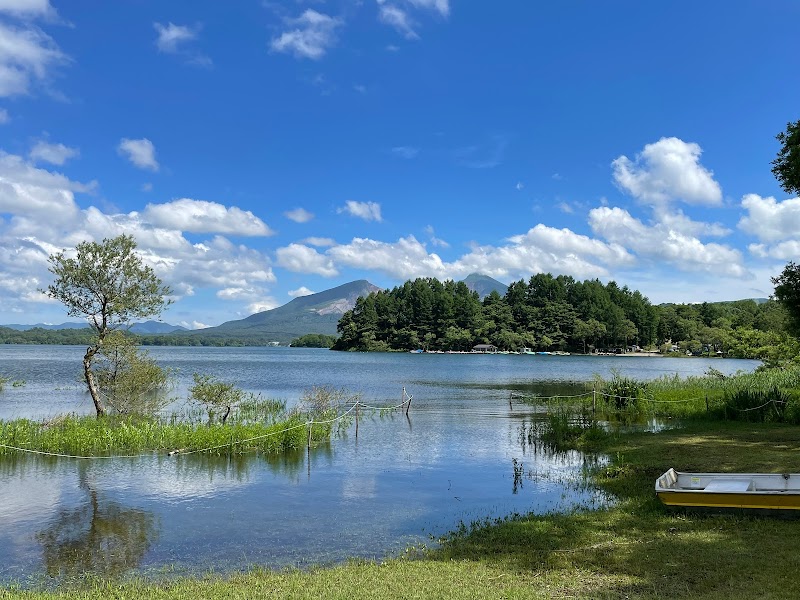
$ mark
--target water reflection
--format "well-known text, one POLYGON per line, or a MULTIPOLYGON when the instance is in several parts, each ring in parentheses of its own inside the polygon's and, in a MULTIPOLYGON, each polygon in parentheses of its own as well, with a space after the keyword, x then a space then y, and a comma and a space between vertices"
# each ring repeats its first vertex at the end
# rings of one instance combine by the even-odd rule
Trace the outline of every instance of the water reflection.
POLYGON ((159 530, 158 521, 152 513, 138 509, 126 507, 117 502, 104 499, 89 480, 87 462, 78 466, 79 487, 86 492, 83 504, 77 507, 59 510, 48 526, 36 534, 36 540, 42 545, 42 559, 46 573, 52 577, 76 577, 91 572, 107 577, 116 577, 138 566, 150 547, 157 539, 159 530))

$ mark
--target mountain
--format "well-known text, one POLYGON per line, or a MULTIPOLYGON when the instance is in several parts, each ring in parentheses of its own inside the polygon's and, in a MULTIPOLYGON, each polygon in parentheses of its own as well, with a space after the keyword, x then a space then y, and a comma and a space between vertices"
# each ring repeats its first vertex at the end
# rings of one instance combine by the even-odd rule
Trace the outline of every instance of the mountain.
MULTIPOLYGON (((134 323, 130 328, 131 332, 137 334, 162 334, 185 330, 187 329, 181 326, 151 320, 140 323, 134 323)), ((89 327, 86 322, 65 322, 60 324, 51 324, 39 323, 32 325, 16 324, 0 325, 0 326, 19 331, 26 331, 36 328, 48 330, 81 329, 89 327)))
POLYGON ((471 291, 477 291, 481 300, 487 296, 493 291, 497 291, 501 297, 505 295, 508 288, 506 285, 488 276, 476 273, 472 273, 466 277, 463 281, 471 291))
POLYGON ((336 336, 336 326, 342 314, 354 307, 357 298, 382 289, 365 280, 358 280, 318 293, 296 298, 283 306, 254 314, 244 319, 229 321, 218 326, 194 331, 179 332, 178 335, 196 335, 206 337, 218 337, 246 339, 258 338, 263 341, 275 341, 286 343, 304 334, 317 333, 336 336))

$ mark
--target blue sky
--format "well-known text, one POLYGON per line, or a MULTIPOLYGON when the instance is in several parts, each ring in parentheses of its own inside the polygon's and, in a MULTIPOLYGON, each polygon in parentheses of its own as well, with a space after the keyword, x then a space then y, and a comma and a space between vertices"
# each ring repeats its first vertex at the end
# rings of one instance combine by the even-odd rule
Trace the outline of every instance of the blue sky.
POLYGON ((163 319, 193 327, 216 324, 286 303, 294 297, 363 278, 386 288, 418 276, 459 279, 478 271, 507 283, 541 272, 611 280, 641 291, 655 303, 712 301, 769 296, 772 276, 800 255, 800 200, 783 193, 769 170, 779 146, 774 136, 800 117, 800 54, 795 46, 800 2, 789 0, 563 2, 424 0, 310 0, 218 2, 0 0, 0 323, 63 322, 65 310, 36 291, 48 285, 47 255, 83 241, 130 233, 136 237, 143 258, 174 289, 175 301, 163 319))

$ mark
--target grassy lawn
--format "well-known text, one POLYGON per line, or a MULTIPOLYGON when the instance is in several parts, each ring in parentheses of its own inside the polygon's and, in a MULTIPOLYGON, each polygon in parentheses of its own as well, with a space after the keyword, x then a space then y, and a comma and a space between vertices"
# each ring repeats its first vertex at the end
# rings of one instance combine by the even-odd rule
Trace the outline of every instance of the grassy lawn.
POLYGON ((620 498, 612 509, 571 514, 519 517, 456 534, 440 548, 416 558, 390 560, 380 564, 358 562, 301 572, 256 571, 226 577, 186 578, 158 583, 143 581, 95 582, 54 592, 0 591, 0 598, 128 598, 138 600, 153 598, 667 598, 797 598, 800 581, 800 521, 732 514, 719 516, 666 511, 654 497, 654 479, 672 465, 683 470, 709 471, 800 472, 800 426, 718 422, 691 425, 685 429, 654 434, 628 434, 611 440, 608 452, 613 462, 596 475, 597 483, 620 498))

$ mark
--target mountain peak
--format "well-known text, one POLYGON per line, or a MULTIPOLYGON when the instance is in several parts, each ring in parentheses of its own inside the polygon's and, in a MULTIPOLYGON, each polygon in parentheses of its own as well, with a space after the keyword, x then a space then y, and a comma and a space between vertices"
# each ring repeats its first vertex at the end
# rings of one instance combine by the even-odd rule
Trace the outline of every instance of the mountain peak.
POLYGON ((505 284, 486 275, 478 273, 471 273, 462 281, 470 290, 478 293, 480 298, 482 299, 489 295, 492 291, 497 291, 501 296, 505 295, 508 288, 505 284))

